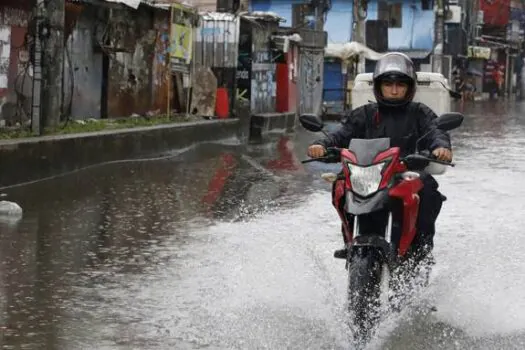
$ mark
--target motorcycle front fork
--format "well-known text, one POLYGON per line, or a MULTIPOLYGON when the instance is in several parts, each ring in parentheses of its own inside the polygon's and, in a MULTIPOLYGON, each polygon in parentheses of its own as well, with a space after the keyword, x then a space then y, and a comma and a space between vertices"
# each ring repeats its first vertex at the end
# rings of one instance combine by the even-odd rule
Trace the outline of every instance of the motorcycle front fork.
MULTIPOLYGON (((346 214, 346 222, 342 222, 341 228, 343 239, 346 246, 350 246, 354 239, 362 234, 360 224, 360 216, 356 216, 351 214, 346 214)), ((393 215, 390 210, 387 217, 386 224, 380 225, 380 227, 384 225, 384 234, 383 238, 390 244, 392 244, 393 234, 393 215)), ((375 228, 370 232, 365 232, 368 234, 378 232, 375 228)), ((365 221, 369 221, 372 219, 368 216, 365 221)), ((370 231, 369 229, 364 231, 370 231)))

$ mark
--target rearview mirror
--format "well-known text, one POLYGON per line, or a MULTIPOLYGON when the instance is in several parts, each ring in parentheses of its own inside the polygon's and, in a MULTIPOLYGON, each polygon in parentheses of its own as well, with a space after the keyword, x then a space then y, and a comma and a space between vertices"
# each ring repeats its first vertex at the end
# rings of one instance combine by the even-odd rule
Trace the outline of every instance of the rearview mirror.
POLYGON ((439 129, 446 131, 452 130, 458 128, 462 124, 464 117, 461 113, 455 112, 451 112, 449 113, 445 113, 441 115, 441 116, 437 118, 437 125, 439 129))
POLYGON ((304 114, 299 117, 299 120, 302 126, 306 129, 313 132, 317 132, 321 131, 324 127, 324 123, 323 122, 317 115, 313 114, 304 114))

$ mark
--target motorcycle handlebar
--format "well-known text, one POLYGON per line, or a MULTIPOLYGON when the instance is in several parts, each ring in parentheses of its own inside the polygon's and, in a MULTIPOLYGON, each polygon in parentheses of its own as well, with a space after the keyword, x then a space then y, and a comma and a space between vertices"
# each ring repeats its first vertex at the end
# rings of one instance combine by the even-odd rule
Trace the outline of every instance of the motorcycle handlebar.
POLYGON ((426 161, 435 163, 449 166, 454 167, 455 163, 443 161, 436 159, 433 155, 429 154, 428 156, 423 154, 412 154, 414 155, 409 155, 402 159, 403 161, 408 162, 412 160, 421 161, 426 161))
MULTIPOLYGON (((402 159, 402 161, 409 162, 412 160, 419 161, 426 161, 444 165, 454 167, 455 163, 443 161, 437 159, 429 152, 423 152, 420 154, 415 154, 409 155, 402 159)), ((326 149, 325 156, 318 158, 313 158, 306 160, 301 161, 301 163, 308 163, 317 161, 322 162, 326 162, 326 163, 334 161, 336 157, 339 157, 342 149, 335 147, 330 147, 326 149)))
POLYGON ((322 161, 321 158, 313 158, 309 159, 301 161, 301 163, 308 163, 318 161, 322 161))
POLYGON ((317 158, 313 158, 306 160, 301 161, 301 163, 308 163, 317 161, 322 162, 328 163, 330 162, 334 162, 337 157, 338 162, 339 161, 339 157, 342 149, 341 148, 333 147, 328 147, 324 156, 322 157, 317 158))

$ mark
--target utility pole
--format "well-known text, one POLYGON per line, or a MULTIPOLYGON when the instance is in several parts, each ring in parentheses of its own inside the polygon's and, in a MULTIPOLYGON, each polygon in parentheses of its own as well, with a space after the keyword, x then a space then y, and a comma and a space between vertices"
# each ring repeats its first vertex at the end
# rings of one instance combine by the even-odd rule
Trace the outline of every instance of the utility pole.
POLYGON ((65 0, 47 0, 45 5, 44 18, 48 25, 48 33, 44 42, 44 46, 42 64, 42 73, 44 85, 42 97, 43 126, 53 127, 59 124, 63 111, 63 72, 65 39, 64 34, 65 10, 65 0))
POLYGON ((326 0, 319 0, 315 1, 311 1, 312 6, 313 4, 315 16, 315 21, 314 30, 316 31, 323 32, 324 30, 324 25, 325 19, 324 21, 325 14, 328 8, 328 5, 326 0))
POLYGON ((432 71, 436 73, 443 73, 442 66, 443 55, 444 41, 444 9, 443 0, 437 0, 437 5, 435 11, 436 14, 435 31, 436 44, 434 48, 432 64, 432 71))
MULTIPOLYGON (((353 20, 352 37, 352 41, 360 43, 366 45, 365 33, 366 27, 367 10, 368 0, 353 0, 353 20)), ((358 69, 358 73, 365 73, 365 58, 359 58, 358 69)))
POLYGON ((37 0, 36 5, 36 18, 34 32, 33 66, 32 102, 31 107, 31 131, 34 136, 39 136, 42 132, 42 125, 41 121, 42 103, 41 104, 42 91, 41 87, 42 83, 42 28, 43 30, 42 23, 45 23, 42 21, 44 10, 44 0, 37 0))

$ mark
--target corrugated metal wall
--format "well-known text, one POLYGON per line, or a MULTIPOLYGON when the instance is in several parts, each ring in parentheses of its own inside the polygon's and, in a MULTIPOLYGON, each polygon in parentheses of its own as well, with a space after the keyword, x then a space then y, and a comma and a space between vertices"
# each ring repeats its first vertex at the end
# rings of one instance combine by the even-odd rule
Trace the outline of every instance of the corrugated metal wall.
MULTIPOLYGON (((239 17, 231 14, 223 13, 210 13, 203 15, 200 26, 196 29, 195 42, 195 53, 194 57, 196 67, 207 67, 211 68, 217 80, 217 87, 224 87, 228 89, 229 109, 232 112, 236 106, 235 102, 236 88, 236 76, 239 47, 239 33, 240 21, 239 17)), ((197 80, 194 84, 198 84, 197 80)))
POLYGON ((237 66, 239 27, 239 17, 223 13, 211 13, 203 16, 200 27, 196 29, 195 56, 195 64, 201 66, 210 67, 233 68, 237 66))
POLYGON ((323 84, 324 50, 312 49, 304 47, 301 48, 300 65, 300 84, 300 104, 299 113, 313 113, 317 114, 320 113, 322 104, 323 84))
POLYGON ((275 66, 270 48, 270 40, 272 33, 278 28, 278 23, 274 22, 258 21, 257 24, 252 25, 252 46, 253 50, 252 54, 251 95, 251 106, 252 114, 263 113, 271 113, 276 111, 276 89, 275 66))
POLYGON ((64 78, 65 104, 71 103, 71 115, 73 119, 100 118, 101 114, 102 87, 103 71, 103 56, 102 52, 94 52, 94 34, 96 23, 94 14, 95 8, 91 7, 87 7, 85 11, 79 17, 73 30, 66 43, 64 78))

